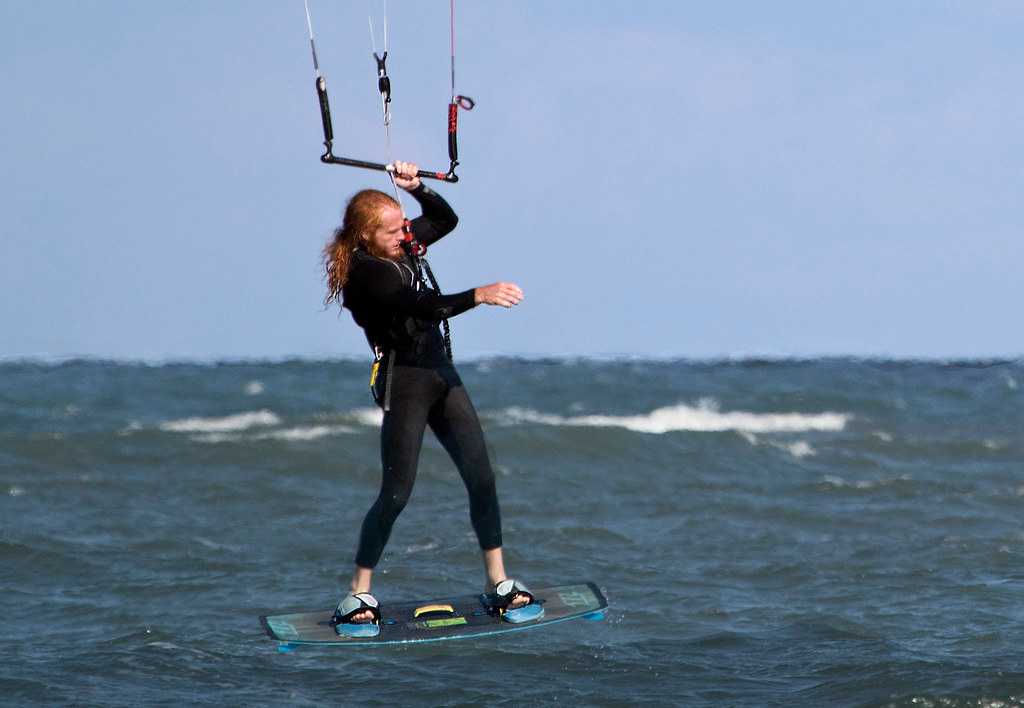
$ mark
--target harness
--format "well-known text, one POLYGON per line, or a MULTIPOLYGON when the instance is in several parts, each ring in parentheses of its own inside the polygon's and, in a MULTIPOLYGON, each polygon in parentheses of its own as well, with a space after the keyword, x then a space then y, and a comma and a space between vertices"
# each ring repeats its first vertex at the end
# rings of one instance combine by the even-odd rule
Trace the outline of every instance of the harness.
MULTIPOLYGON (((366 332, 367 341, 374 356, 369 379, 369 387, 374 400, 386 411, 390 411, 391 388, 390 384, 396 353, 394 346, 386 349, 380 344, 372 340, 370 333, 366 332), (385 356, 388 358, 384 374, 384 387, 382 392, 378 390, 377 383, 385 356)), ((423 254, 427 249, 412 236, 408 220, 405 220, 404 228, 408 240, 403 240, 402 246, 417 269, 414 270, 404 263, 391 261, 400 272, 403 268, 410 273, 411 285, 414 289, 429 288, 440 294, 440 288, 427 260, 421 256, 414 256, 409 252, 417 250, 423 254)), ((443 341, 445 353, 449 361, 453 361, 450 327, 448 318, 441 319, 443 341)))

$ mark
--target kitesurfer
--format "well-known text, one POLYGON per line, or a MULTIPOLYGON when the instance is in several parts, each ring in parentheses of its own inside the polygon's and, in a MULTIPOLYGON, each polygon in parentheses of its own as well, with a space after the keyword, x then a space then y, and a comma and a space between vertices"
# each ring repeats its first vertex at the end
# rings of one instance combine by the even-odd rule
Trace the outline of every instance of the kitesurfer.
POLYGON ((468 491, 471 522, 481 548, 490 598, 502 609, 515 609, 534 601, 525 585, 507 578, 503 561, 500 513, 493 473, 478 417, 450 356, 450 343, 438 324, 481 304, 510 308, 522 302, 523 292, 515 283, 499 282, 444 296, 424 280, 413 248, 416 242, 426 248, 456 228, 457 216, 443 198, 420 182, 414 163, 394 162, 392 176, 395 185, 409 193, 420 204, 423 214, 406 225, 400 203, 381 191, 366 189, 355 194, 346 205, 343 221, 323 251, 328 289, 325 303, 340 302, 363 329, 376 357, 370 387, 384 414, 381 432, 382 482, 380 492, 362 523, 349 594, 340 602, 333 621, 338 624, 379 622, 379 604, 370 592, 373 571, 381 557, 395 521, 406 504, 413 487, 425 427, 429 425, 457 467, 468 491))

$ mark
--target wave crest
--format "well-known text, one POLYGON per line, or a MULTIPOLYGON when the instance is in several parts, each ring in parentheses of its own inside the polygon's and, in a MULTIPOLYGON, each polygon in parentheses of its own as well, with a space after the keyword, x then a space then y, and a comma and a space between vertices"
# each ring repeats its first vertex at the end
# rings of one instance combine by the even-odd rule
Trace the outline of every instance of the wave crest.
POLYGON ((222 417, 195 417, 165 422, 159 425, 161 430, 172 432, 197 433, 213 433, 236 432, 259 426, 268 426, 280 424, 280 418, 270 411, 264 410, 246 412, 222 417))
POLYGON ((505 424, 533 423, 557 426, 598 427, 620 427, 636 432, 657 434, 678 431, 707 432, 783 433, 815 431, 842 431, 852 416, 848 414, 831 412, 813 413, 759 413, 742 411, 720 412, 711 402, 703 401, 698 407, 681 404, 654 409, 650 413, 627 416, 601 415, 564 416, 542 413, 528 408, 510 407, 498 412, 499 419, 505 424))

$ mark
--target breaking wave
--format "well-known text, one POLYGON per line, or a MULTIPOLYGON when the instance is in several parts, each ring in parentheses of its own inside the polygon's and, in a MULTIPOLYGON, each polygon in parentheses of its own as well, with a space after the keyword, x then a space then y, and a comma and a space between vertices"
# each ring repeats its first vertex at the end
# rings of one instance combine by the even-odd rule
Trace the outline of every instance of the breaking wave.
MULTIPOLYGON (((528 408, 512 407, 501 410, 496 415, 503 424, 531 423, 558 426, 597 427, 619 427, 637 432, 657 434, 676 431, 715 432, 731 431, 751 433, 788 433, 814 431, 842 431, 853 415, 833 412, 809 413, 759 413, 742 411, 722 412, 710 401, 702 401, 697 407, 681 404, 656 409, 644 414, 619 416, 598 414, 594 415, 564 416, 539 412, 528 408)), ((806 449, 793 454, 809 454, 806 449)))
POLYGON ((219 417, 195 417, 165 422, 159 425, 161 430, 172 432, 199 433, 215 433, 236 432, 259 426, 272 426, 280 423, 280 418, 269 410, 260 410, 219 417))

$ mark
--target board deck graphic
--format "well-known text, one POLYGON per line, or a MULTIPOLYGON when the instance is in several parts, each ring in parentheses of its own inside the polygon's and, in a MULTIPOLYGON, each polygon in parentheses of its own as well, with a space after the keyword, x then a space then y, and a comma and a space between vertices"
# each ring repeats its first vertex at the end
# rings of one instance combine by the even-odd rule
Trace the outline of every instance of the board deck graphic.
POLYGON ((395 603, 382 606, 381 632, 375 637, 340 637, 329 623, 335 608, 264 616, 260 617, 261 624, 270 638, 278 641, 281 649, 286 651, 298 645, 355 646, 424 642, 484 636, 526 629, 578 618, 601 619, 608 605, 605 597, 593 582, 541 588, 531 592, 544 607, 544 616, 536 620, 515 624, 488 613, 483 606, 479 595, 395 603))

